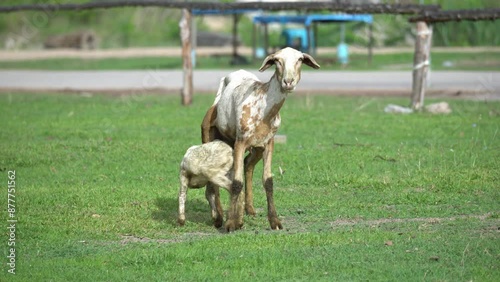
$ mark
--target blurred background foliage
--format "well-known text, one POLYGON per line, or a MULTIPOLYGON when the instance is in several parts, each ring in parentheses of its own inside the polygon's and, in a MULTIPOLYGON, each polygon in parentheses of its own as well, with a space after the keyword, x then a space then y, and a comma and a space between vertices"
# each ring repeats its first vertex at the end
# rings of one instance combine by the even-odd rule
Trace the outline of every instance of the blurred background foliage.
MULTIPOLYGON (((46 37, 84 30, 92 30, 99 36, 101 48, 178 46, 180 44, 178 23, 181 16, 180 10, 149 7, 147 8, 124 8, 89 10, 74 12, 20 12, 0 15, 0 47, 2 48, 9 42, 15 42, 16 48, 41 48, 46 37)), ((500 42, 500 21, 484 21, 480 22, 453 22, 434 25, 433 46, 498 46, 500 42)), ((374 29, 375 46, 412 46, 414 35, 414 25, 407 22, 408 16, 392 15, 375 15, 374 29)), ((455 9, 500 8, 499 0, 424 0, 424 4, 439 4, 444 10, 455 9)), ((230 34, 231 28, 231 17, 217 19, 211 16, 196 17, 198 31, 211 31, 230 34), (218 28, 214 28, 213 21, 220 21, 218 28)), ((368 26, 360 23, 346 23, 345 39, 348 44, 365 46, 368 41, 368 26)), ((320 24, 318 28, 318 46, 335 46, 339 43, 341 24, 320 24)), ((15 5, 32 3, 43 4, 70 3, 84 3, 88 0, 4 0, 0 5, 15 5)), ((252 23, 249 17, 245 16, 240 20, 239 31, 240 37, 244 45, 251 46, 252 23)), ((281 32, 279 27, 271 30, 270 42, 271 46, 278 46, 282 44, 280 36, 281 32)), ((379 2, 392 3, 408 3, 419 4, 420 0, 393 0, 379 2)))

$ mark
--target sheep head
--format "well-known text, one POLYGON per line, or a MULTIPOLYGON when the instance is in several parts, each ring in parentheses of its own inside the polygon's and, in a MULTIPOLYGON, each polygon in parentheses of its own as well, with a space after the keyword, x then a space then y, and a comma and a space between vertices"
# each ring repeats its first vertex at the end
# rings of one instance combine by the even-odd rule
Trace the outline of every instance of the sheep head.
POLYGON ((265 70, 274 64, 276 68, 275 74, 278 81, 280 82, 281 88, 285 93, 294 90, 301 77, 301 65, 303 63, 315 69, 319 69, 320 65, 315 61, 313 57, 308 54, 301 52, 289 47, 288 47, 277 51, 277 52, 266 57, 262 65, 259 70, 261 72, 265 70))

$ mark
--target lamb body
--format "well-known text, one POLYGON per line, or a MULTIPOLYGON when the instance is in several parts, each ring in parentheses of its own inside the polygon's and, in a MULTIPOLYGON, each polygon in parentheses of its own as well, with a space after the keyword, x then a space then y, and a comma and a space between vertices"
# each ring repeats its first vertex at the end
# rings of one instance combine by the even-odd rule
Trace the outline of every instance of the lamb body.
MULTIPOLYGON (((185 204, 187 196, 187 192, 188 188, 202 188, 210 182, 226 189, 230 187, 232 180, 233 152, 232 148, 224 142, 217 140, 203 144, 190 147, 186 152, 181 163, 180 168, 179 212, 178 221, 179 225, 184 225, 185 221, 185 204)), ((210 194, 206 194, 208 200, 211 206, 215 206, 215 198, 210 194)))

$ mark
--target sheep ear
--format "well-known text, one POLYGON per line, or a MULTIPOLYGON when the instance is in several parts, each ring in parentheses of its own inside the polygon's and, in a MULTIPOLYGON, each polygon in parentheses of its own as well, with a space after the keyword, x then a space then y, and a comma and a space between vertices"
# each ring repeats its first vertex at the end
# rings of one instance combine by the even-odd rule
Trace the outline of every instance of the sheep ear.
POLYGON ((270 67, 275 63, 274 60, 274 55, 272 54, 266 57, 263 63, 259 69, 260 72, 262 72, 270 67))
POLYGON ((320 67, 320 65, 316 62, 314 58, 308 54, 304 53, 303 54, 303 63, 315 69, 319 69, 320 67))

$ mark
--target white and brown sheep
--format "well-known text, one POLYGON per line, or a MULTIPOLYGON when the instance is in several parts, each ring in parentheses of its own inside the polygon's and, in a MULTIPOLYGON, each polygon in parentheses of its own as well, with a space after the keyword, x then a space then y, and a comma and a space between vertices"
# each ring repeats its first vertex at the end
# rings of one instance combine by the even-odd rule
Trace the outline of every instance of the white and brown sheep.
MULTIPOLYGON (((191 147, 186 151, 180 166, 180 187, 178 201, 179 199, 179 209, 178 222, 181 226, 185 224, 185 204, 187 196, 187 192, 188 188, 200 188, 206 186, 208 182, 214 183, 216 185, 225 188, 229 190, 232 181, 233 151, 231 147, 222 141, 216 140, 205 144, 191 147)), ((220 204, 219 195, 216 196, 212 193, 206 193, 206 196, 212 209, 212 217, 216 217, 215 211, 219 208, 219 212, 223 212, 220 204), (218 207, 216 204, 216 199, 218 202, 218 207)))
MULTIPOLYGON (((221 79, 220 85, 213 105, 207 112, 202 123, 202 141, 205 143, 215 139, 220 139, 234 147, 234 178, 230 190, 230 203, 227 220, 225 226, 226 230, 231 231, 241 228, 243 224, 243 211, 245 207, 247 214, 255 215, 253 204, 252 179, 255 165, 262 158, 264 163, 262 182, 267 196, 268 219, 272 229, 282 229, 282 225, 276 213, 273 196, 273 182, 271 170, 272 155, 274 146, 274 136, 280 126, 281 120, 279 112, 289 93, 294 90, 301 77, 301 65, 305 64, 316 69, 320 67, 313 57, 291 48, 285 48, 266 57, 259 71, 263 71, 274 65, 276 66, 274 74, 268 82, 262 82, 252 73, 242 70, 236 71, 221 79), (245 199, 243 195, 243 182, 245 178, 245 199), (248 155, 244 158, 245 151, 249 151, 248 155)), ((215 200, 216 208, 212 208, 212 213, 215 214, 214 223, 216 227, 222 226, 223 216, 220 206, 220 200, 215 200)), ((217 199, 219 194, 217 184, 209 182, 206 193, 217 199)))

